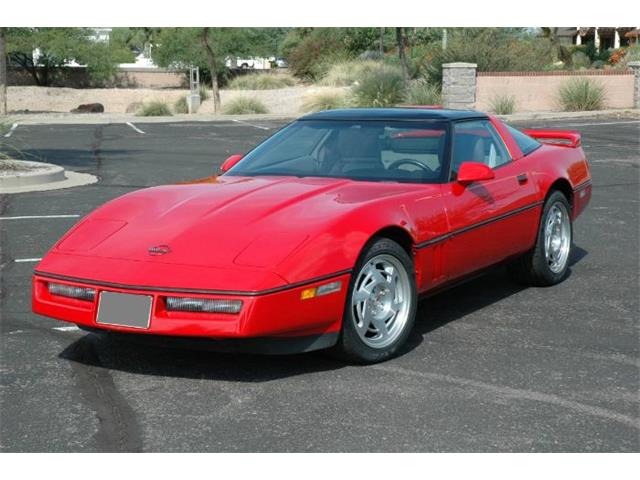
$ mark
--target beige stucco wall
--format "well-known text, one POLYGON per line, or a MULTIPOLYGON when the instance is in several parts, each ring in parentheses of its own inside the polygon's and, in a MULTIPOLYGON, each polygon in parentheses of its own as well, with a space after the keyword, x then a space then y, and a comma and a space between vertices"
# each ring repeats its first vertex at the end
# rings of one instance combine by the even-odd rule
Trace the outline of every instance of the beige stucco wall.
POLYGON ((500 95, 514 95, 516 104, 515 108, 516 112, 531 111, 555 111, 560 110, 557 99, 559 88, 568 80, 577 76, 583 76, 602 83, 605 88, 606 95, 605 108, 633 108, 634 77, 632 72, 623 74, 547 75, 538 74, 534 76, 521 75, 513 76, 481 74, 477 76, 476 109, 480 111, 491 111, 491 100, 500 95))

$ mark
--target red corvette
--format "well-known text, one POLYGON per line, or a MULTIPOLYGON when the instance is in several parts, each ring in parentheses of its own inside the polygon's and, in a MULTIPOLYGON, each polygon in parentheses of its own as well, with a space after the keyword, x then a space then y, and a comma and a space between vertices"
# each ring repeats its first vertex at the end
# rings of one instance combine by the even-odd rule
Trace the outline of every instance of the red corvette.
POLYGON ((195 183, 155 187, 134 192, 105 204, 74 226, 41 261, 33 275, 33 311, 93 330, 127 333, 162 342, 190 340, 219 347, 270 353, 288 353, 330 348, 354 362, 378 362, 396 354, 411 332, 419 296, 464 279, 492 265, 505 261, 517 280, 538 286, 558 284, 566 275, 572 247, 572 224, 591 199, 591 178, 577 131, 528 130, 521 132, 492 117, 474 111, 399 108, 329 111, 309 115, 289 124, 245 156, 233 155, 222 166, 223 175, 195 183))

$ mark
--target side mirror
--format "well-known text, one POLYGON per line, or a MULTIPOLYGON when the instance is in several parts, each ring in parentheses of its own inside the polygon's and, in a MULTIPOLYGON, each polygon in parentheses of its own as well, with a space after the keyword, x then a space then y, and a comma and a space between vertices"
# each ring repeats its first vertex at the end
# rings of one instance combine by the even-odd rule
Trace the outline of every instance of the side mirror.
POLYGON ((234 154, 227 158, 223 163, 220 168, 220 170, 222 173, 226 172, 234 166, 242 159, 244 155, 242 154, 234 154))
POLYGON ((471 162, 463 162, 460 167, 457 176, 457 182, 465 185, 476 181, 489 180, 495 178, 495 174, 493 170, 484 163, 469 161, 471 162))

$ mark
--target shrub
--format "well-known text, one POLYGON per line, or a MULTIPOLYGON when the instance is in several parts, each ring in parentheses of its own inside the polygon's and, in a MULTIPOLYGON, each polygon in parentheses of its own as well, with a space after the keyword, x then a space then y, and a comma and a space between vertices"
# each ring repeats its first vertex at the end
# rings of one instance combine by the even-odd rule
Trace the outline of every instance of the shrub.
POLYGON ((430 84, 424 80, 418 80, 411 84, 405 96, 405 102, 412 105, 437 105, 441 104, 441 89, 436 85, 430 84))
POLYGON ((501 94, 493 97, 490 101, 491 110, 497 114, 502 115, 512 114, 515 110, 515 98, 513 95, 501 94))
POLYGON ((573 68, 578 69, 585 68, 589 68, 591 65, 591 61, 589 57, 584 52, 580 51, 576 51, 571 55, 573 68))
POLYGON ((446 50, 438 49, 434 51, 425 68, 431 83, 442 83, 442 64, 452 62, 467 62, 476 63, 479 72, 488 71, 518 71, 541 70, 552 61, 549 45, 546 39, 538 38, 531 38, 515 39, 508 34, 508 29, 500 28, 461 28, 452 30, 446 50))
POLYGON ((396 105, 403 102, 405 94, 405 88, 402 74, 400 70, 386 66, 372 72, 357 85, 353 88, 353 102, 356 106, 363 107, 387 107, 396 105))
POLYGON ((348 51, 340 37, 340 29, 330 28, 315 28, 307 35, 298 37, 297 42, 294 47, 289 50, 288 58, 291 70, 296 77, 314 81, 319 79, 327 72, 331 65, 343 60, 354 57, 348 51))
POLYGON ((126 108, 125 112, 128 113, 132 113, 137 114, 139 110, 143 107, 143 103, 141 102, 131 102, 126 108))
POLYGON ((325 110, 330 110, 334 109, 345 108, 349 106, 349 102, 347 96, 341 92, 321 92, 307 97, 303 103, 302 110, 304 112, 315 112, 325 110))
POLYGON ((174 108, 173 109, 176 114, 184 114, 188 113, 188 111, 187 96, 183 96, 179 98, 178 98, 174 104, 174 108))
POLYGON ((598 110, 603 108, 605 99, 605 93, 603 85, 601 83, 588 78, 577 77, 567 81, 560 87, 559 94, 559 101, 564 111, 583 111, 598 110))
POLYGON ((144 103, 141 107, 136 113, 137 116, 172 116, 169 106, 165 102, 157 101, 151 101, 153 102, 144 103))
POLYGON ((261 114, 268 113, 268 110, 264 104, 259 100, 252 97, 241 96, 228 101, 222 112, 226 114, 238 115, 239 114, 261 114))
POLYGON ((257 73, 259 74, 249 74, 236 77, 229 82, 228 87, 229 89, 242 90, 262 90, 283 88, 293 86, 296 84, 295 79, 289 75, 285 74, 257 73))
POLYGON ((348 60, 344 61, 340 61, 331 65, 327 72, 321 79, 319 84, 329 86, 351 86, 356 82, 360 82, 374 71, 384 68, 381 62, 370 60, 348 60))
POLYGON ((201 85, 199 89, 199 92, 202 103, 203 102, 207 100, 211 97, 211 96, 208 91, 206 87, 207 86, 201 85))

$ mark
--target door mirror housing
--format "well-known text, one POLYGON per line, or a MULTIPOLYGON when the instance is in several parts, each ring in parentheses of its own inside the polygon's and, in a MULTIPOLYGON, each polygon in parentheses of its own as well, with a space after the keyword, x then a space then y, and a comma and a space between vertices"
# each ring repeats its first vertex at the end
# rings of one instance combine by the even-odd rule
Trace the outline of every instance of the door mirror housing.
POLYGON ((223 173, 227 172, 230 169, 234 166, 242 159, 244 155, 242 154, 236 154, 229 156, 223 163, 219 170, 223 173))
POLYGON ((466 185, 477 181, 488 180, 495 178, 495 173, 490 167, 483 163, 470 161, 468 162, 463 162, 460 167, 457 176, 457 182, 461 184, 466 185))

